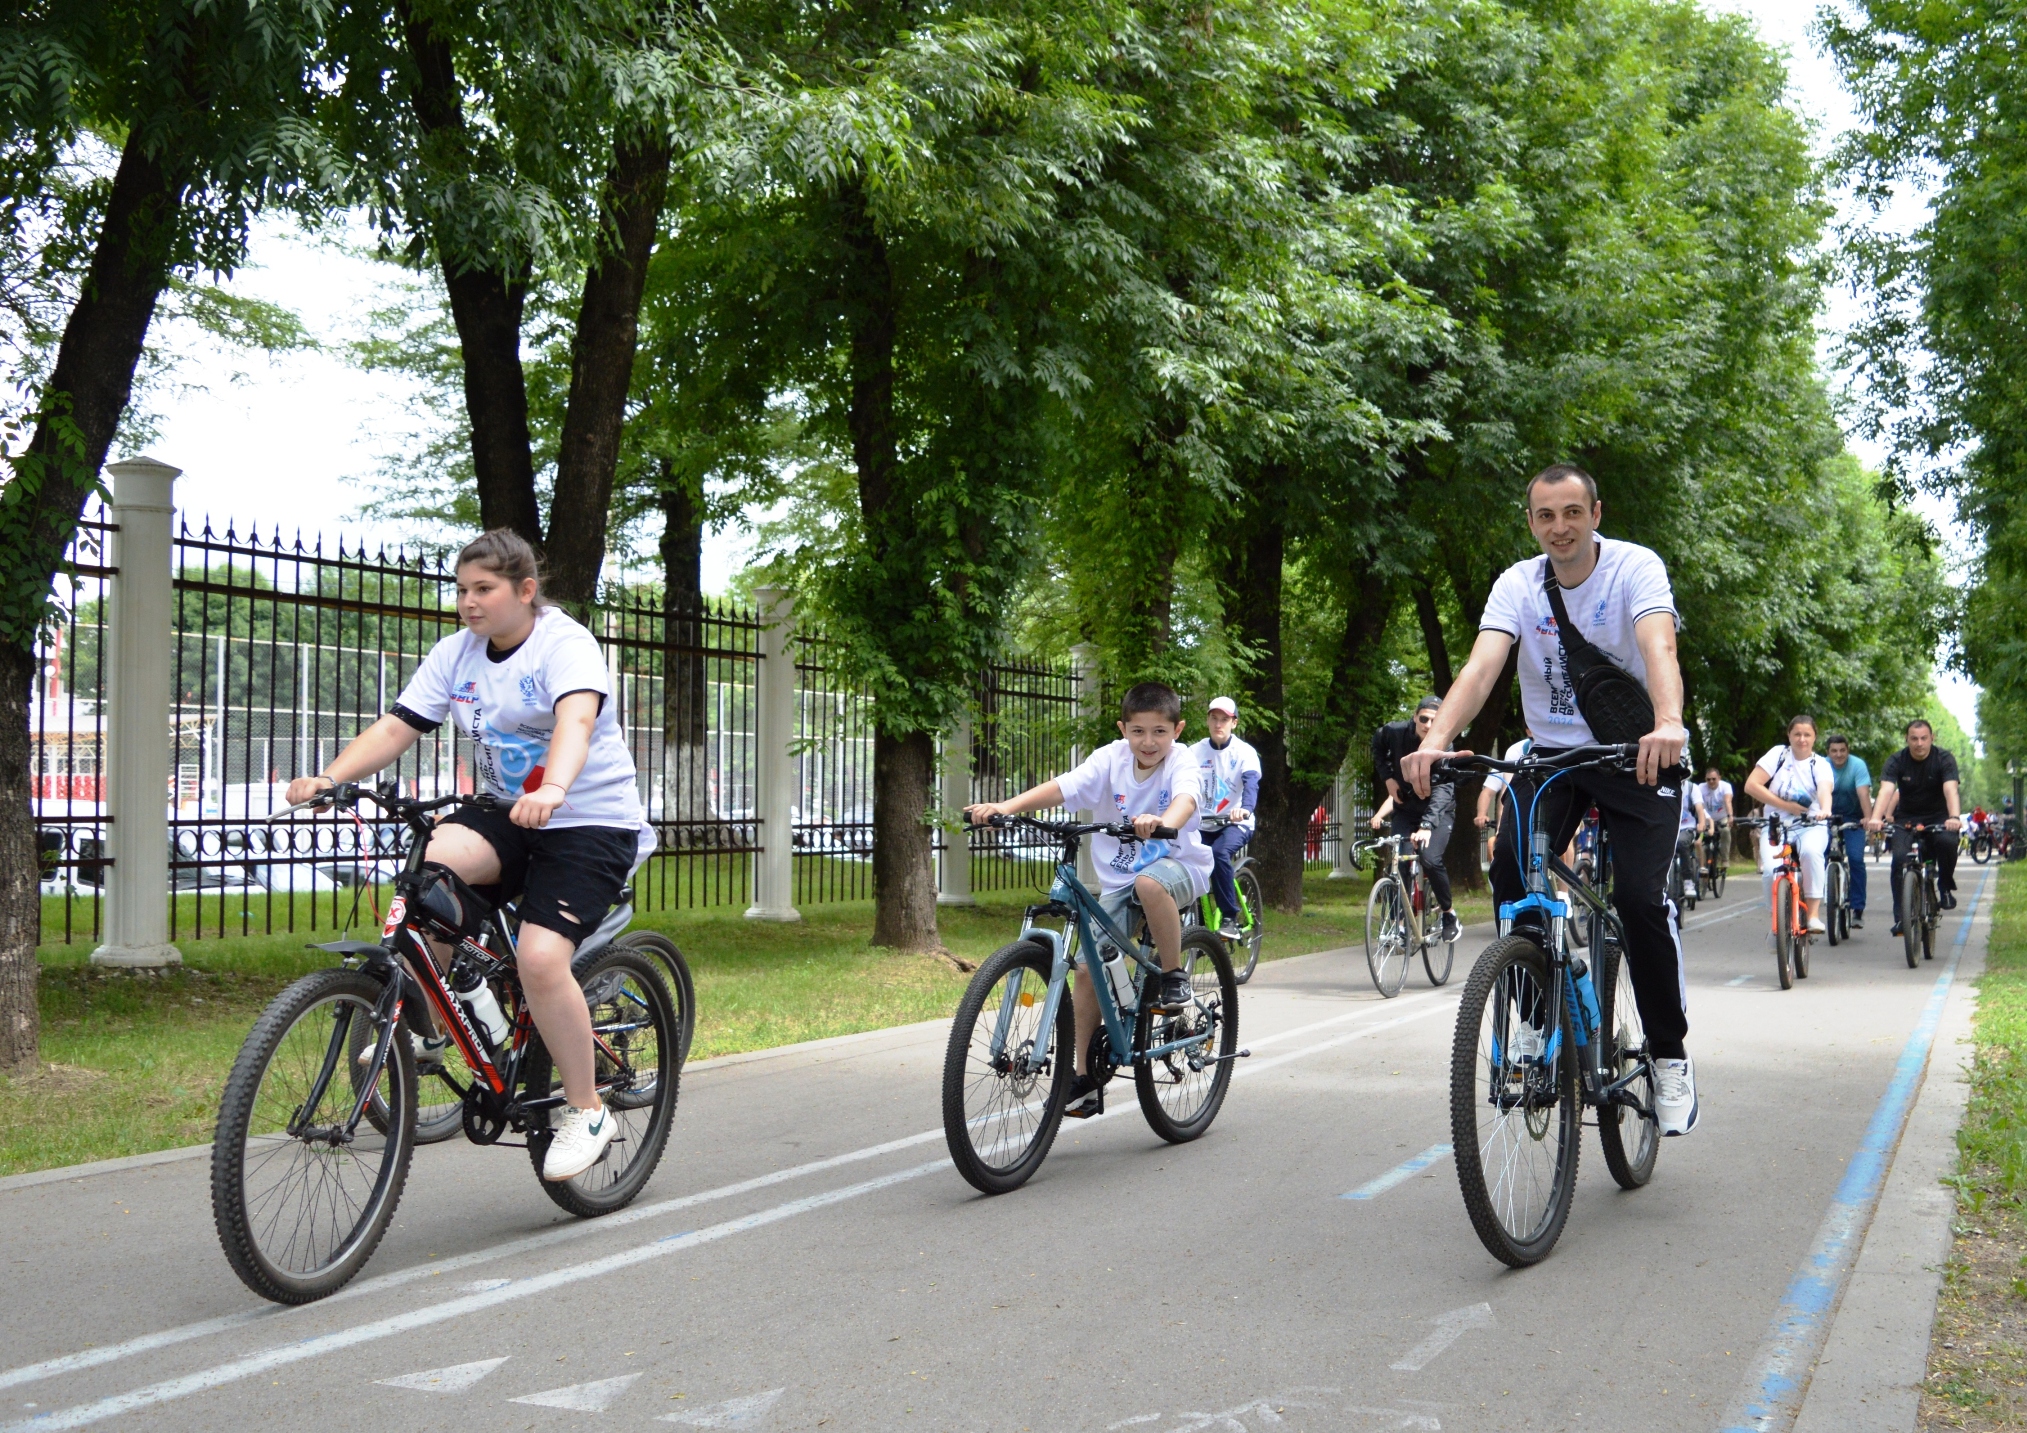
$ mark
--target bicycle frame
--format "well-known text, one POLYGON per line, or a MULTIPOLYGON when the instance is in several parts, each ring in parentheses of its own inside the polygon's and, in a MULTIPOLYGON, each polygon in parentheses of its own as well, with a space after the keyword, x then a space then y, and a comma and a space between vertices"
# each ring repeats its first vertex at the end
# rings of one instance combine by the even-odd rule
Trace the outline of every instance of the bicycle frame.
POLYGON ((1394 878, 1402 887, 1404 903, 1411 920, 1416 939, 1416 952, 1427 946, 1429 903, 1426 897, 1427 888, 1426 877, 1420 866, 1420 852, 1409 837, 1392 835, 1360 843, 1354 849, 1354 862, 1360 852, 1387 850, 1385 867, 1376 869, 1376 879, 1394 878), (1422 892, 1422 900, 1417 901, 1417 894, 1422 892))

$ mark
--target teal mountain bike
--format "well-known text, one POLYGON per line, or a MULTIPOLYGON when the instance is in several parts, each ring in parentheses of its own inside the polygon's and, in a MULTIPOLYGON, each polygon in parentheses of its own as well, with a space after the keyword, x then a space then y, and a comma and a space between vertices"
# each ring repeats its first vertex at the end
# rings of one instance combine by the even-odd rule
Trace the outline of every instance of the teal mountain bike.
MULTIPOLYGON (((1113 923, 1076 874, 1078 846, 1091 833, 1133 838, 1132 826, 1042 821, 1028 816, 992 816, 989 827, 1022 826, 1055 837, 1062 843, 1049 901, 1027 908, 1019 937, 990 956, 974 974, 957 1009, 944 1064, 942 1096, 946 1140, 956 1167, 967 1181, 986 1194, 1008 1193, 1028 1181, 1044 1161, 1060 1126, 1074 1074, 1071 970, 1080 962, 1091 976, 1101 1020, 1087 1052, 1087 1068, 1102 1089, 1116 1072, 1131 1067, 1142 1112, 1153 1132, 1173 1144, 1195 1140, 1207 1131, 1225 1099, 1234 1060, 1250 1053, 1238 1048, 1237 985, 1225 944, 1213 931, 1193 926, 1182 931, 1182 966, 1190 975, 1194 996, 1186 1009, 1158 1010, 1141 995, 1161 971, 1137 908, 1128 934, 1113 923)), ((1175 831, 1157 827, 1155 837, 1173 839, 1175 831)))

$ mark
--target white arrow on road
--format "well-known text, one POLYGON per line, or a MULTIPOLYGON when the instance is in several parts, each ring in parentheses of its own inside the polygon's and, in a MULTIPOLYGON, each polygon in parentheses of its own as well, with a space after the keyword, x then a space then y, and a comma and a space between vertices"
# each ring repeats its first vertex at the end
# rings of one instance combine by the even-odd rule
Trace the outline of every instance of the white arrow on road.
POLYGON ((515 1403, 557 1408, 574 1411, 603 1412, 642 1375, 635 1373, 536 1393, 508 1400, 515 1403))
POLYGON ((455 1393, 469 1389, 507 1361, 506 1356, 418 1372, 376 1381, 380 1385, 412 1390, 439 1393, 455 1393))
POLYGON ((772 1406, 786 1392, 783 1387, 766 1392, 734 1398, 716 1404, 663 1416, 660 1420, 700 1428, 731 1428, 756 1426, 763 1422, 772 1406))
POLYGON ((1434 1326, 1432 1333, 1391 1365, 1392 1369, 1402 1371, 1419 1371, 1443 1352, 1469 1329, 1493 1327, 1495 1322, 1489 1303, 1482 1302, 1440 1314, 1430 1321, 1434 1326))

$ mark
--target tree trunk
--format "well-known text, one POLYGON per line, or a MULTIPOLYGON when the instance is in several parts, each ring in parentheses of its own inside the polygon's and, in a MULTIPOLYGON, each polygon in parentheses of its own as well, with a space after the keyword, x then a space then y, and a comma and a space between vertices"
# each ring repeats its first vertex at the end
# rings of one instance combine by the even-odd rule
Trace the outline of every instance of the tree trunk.
POLYGON ((663 460, 660 501, 665 521, 660 550, 664 573, 663 726, 664 756, 663 818, 668 821, 704 824, 684 827, 677 835, 684 848, 705 848, 718 843, 717 808, 709 781, 707 660, 700 651, 705 644, 704 601, 701 586, 701 549, 704 522, 701 496, 686 481, 675 478, 670 462, 663 460))
POLYGON ((1435 694, 1440 697, 1446 697, 1453 681, 1451 664, 1438 610, 1432 590, 1426 580, 1416 583, 1414 598, 1417 614, 1429 660, 1435 694))
MULTIPOLYGON (((1286 534, 1279 515, 1256 516, 1234 555, 1229 593, 1229 618, 1255 659, 1244 681, 1245 708, 1256 717, 1245 733, 1261 759, 1262 777, 1256 802, 1257 824, 1252 849, 1263 895, 1272 909, 1299 912, 1302 899, 1303 841, 1313 798, 1291 781, 1282 634, 1286 534)), ((1272 482, 1261 485, 1263 494, 1274 491, 1272 482)))
POLYGON ((635 353, 646 272, 665 198, 673 150, 666 134, 649 134, 618 141, 604 188, 600 214, 609 240, 586 275, 573 344, 571 386, 559 447, 546 553, 548 588, 558 601, 586 610, 596 598, 635 353))
MULTIPOLYGON (((845 304, 851 326, 849 424, 864 528, 874 563, 884 565, 891 557, 890 524, 895 524, 899 468, 894 359, 897 325, 894 281, 887 247, 866 213, 863 195, 853 191, 844 196, 843 239, 851 257, 843 279, 845 304)), ((933 838, 926 823, 934 791, 936 742, 933 733, 890 729, 875 706, 875 736, 873 881, 876 907, 873 944, 928 951, 940 949, 931 858, 933 838)))
MULTIPOLYGON (((488 529, 511 528, 542 552, 543 534, 535 491, 525 378, 521 357, 521 336, 528 271, 520 265, 510 275, 484 256, 452 253, 440 242, 441 265, 461 348, 464 390, 482 524, 488 529)), ((426 144, 464 151, 467 134, 452 50, 427 19, 417 18, 406 3, 396 6, 416 75, 410 101, 426 144)))
POLYGON ((37 841, 30 781, 31 751, 27 715, 37 671, 32 647, 44 603, 128 403, 134 375, 159 295, 166 286, 178 240, 186 179, 143 153, 139 128, 126 139, 86 281, 66 324, 32 439, 17 462, 7 498, 14 507, 4 554, 4 640, 0 640, 0 769, 0 989, 0 1071, 24 1068, 37 1058, 39 1039, 36 950, 40 929, 37 841))

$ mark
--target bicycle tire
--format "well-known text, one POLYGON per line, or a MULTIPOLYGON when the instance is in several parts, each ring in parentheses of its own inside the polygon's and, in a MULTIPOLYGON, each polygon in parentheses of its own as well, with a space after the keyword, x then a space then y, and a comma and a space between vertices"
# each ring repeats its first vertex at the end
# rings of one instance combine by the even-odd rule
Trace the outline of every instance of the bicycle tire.
POLYGON ((671 938, 659 932, 634 928, 614 939, 615 946, 644 953, 661 962, 665 968, 665 983, 676 1008, 681 1027, 678 1065, 686 1065, 695 1031, 696 1013, 694 980, 685 958, 671 938))
POLYGON ((1483 1245, 1497 1260, 1514 1268, 1537 1264, 1553 1249, 1566 1223, 1576 1182, 1582 1121, 1566 1004, 1549 986, 1546 954, 1526 936, 1510 935, 1495 942, 1478 959, 1462 993, 1452 1053, 1450 1098, 1453 1150, 1466 1211, 1483 1245), (1504 1057, 1514 1031, 1513 1010, 1530 1005, 1553 1016, 1562 1038, 1554 1065, 1522 1076, 1517 1091, 1504 1057), (1516 1166, 1522 1157, 1541 1178, 1516 1179, 1516 1166), (1515 1205, 1516 1198, 1544 1190, 1538 1204, 1515 1205))
POLYGON ((1256 970, 1264 937, 1264 898, 1252 860, 1243 860, 1235 870, 1234 879, 1242 897, 1242 904, 1252 919, 1240 941, 1232 945, 1230 951, 1235 981, 1244 985, 1256 970))
POLYGON ((1919 928, 1922 922, 1922 896, 1919 870, 1911 865, 1902 869, 1900 882, 1901 894, 1900 908, 1902 915, 1901 923, 1906 963, 1909 969, 1917 969, 1920 963, 1922 938, 1919 928))
POLYGON ((1834 922, 1839 941, 1846 943, 1850 940, 1850 921, 1851 909, 1849 903, 1848 887, 1847 883, 1843 898, 1834 915, 1834 922))
POLYGON ((1934 955, 1935 932, 1940 916, 1932 913, 1922 922, 1921 937, 1923 960, 1933 960, 1934 955))
POLYGON ((1190 971, 1197 1001, 1190 1011, 1157 1015, 1143 999, 1136 1019, 1132 1043, 1134 1079, 1140 1106, 1150 1128, 1167 1143, 1185 1143, 1205 1134, 1220 1109, 1231 1082, 1238 1035, 1237 981, 1224 944, 1210 932, 1185 932, 1182 950, 1183 967, 1190 971), (1208 1021, 1211 1037, 1204 1051, 1172 1052, 1157 1062, 1141 1059, 1141 1052, 1196 1033, 1208 1021))
POLYGON ((1710 886, 1713 900, 1722 898, 1728 872, 1727 862, 1721 857, 1714 865, 1711 875, 1710 886))
POLYGON ((1052 965, 1051 953, 1039 941, 1027 940, 1004 946, 979 966, 960 999, 946 1050, 942 1082, 942 1106, 946 1143, 959 1174, 978 1191, 991 1195, 1007 1193, 1023 1185, 1040 1167, 1059 1129, 1073 1073, 1074 1024, 1070 992, 1066 988, 1052 1031, 1018 1027, 1023 1017, 1039 1027, 1052 965), (1030 1075, 1017 1074, 1004 1052, 1032 1049, 1039 1040, 1049 1042, 1046 1069, 1030 1075), (1015 1158, 998 1164, 992 1159, 1008 1142, 1007 1126, 1026 1134, 1015 1158), (1008 1036, 997 1063, 990 1055, 993 1033, 1003 1009, 1008 1023, 1008 1036), (989 997, 1017 971, 1017 981, 996 1001, 989 997), (990 1124, 993 1131, 981 1146, 977 1135, 990 1124), (1008 1107, 1003 1098, 1011 1093, 1016 1102, 1008 1107))
MULTIPOLYGON (((1653 1067, 1630 973, 1617 933, 1607 935, 1594 969, 1600 1003, 1600 1036, 1605 1042, 1605 1067, 1615 1081, 1644 1066, 1645 1074, 1627 1087, 1652 1112, 1656 1093, 1653 1067)), ((1634 1190, 1649 1183, 1657 1160, 1659 1144, 1658 1116, 1650 1119, 1617 1103, 1599 1109, 1598 1125, 1601 1148, 1609 1172, 1621 1189, 1634 1190)))
POLYGON ((1453 970, 1456 942, 1437 939, 1426 940, 1422 947, 1422 958, 1425 970, 1433 988, 1445 985, 1453 970), (1442 953, 1440 972, 1436 963, 1436 952, 1440 949, 1442 953))
MULTIPOLYGON (((539 1114, 528 1136, 528 1152, 539 1184, 555 1204, 580 1218, 594 1218, 630 1205, 651 1178, 665 1150, 680 1092, 680 1029, 673 998, 661 976, 662 963, 647 953, 610 944, 575 955, 571 972, 585 992, 594 1028, 634 1074, 629 1087, 609 1089, 602 1100, 621 1127, 599 1161, 571 1180, 551 1181, 541 1176, 552 1135, 539 1114)), ((538 1038, 529 1045, 523 1068, 523 1088, 530 1097, 547 1096, 554 1086, 551 1060, 538 1038)), ((615 1071, 611 1056, 600 1048, 595 1054, 597 1078, 604 1080, 615 1071)))
POLYGON ((1784 876, 1776 877, 1773 888, 1772 918, 1778 978, 1781 990, 1792 989, 1795 980, 1794 961, 1794 897, 1792 883, 1784 876))
POLYGON ((1365 942, 1369 971, 1376 989, 1384 998, 1394 998, 1404 983, 1408 957, 1407 900, 1397 877, 1387 876, 1374 883, 1366 909, 1365 942))
MULTIPOLYGON (((332 968, 311 973, 289 986, 270 1003, 247 1036, 225 1084, 212 1152, 213 1219, 228 1263, 250 1290, 276 1303, 301 1304, 329 1296, 350 1281, 376 1250, 398 1206, 412 1155, 416 1082, 412 1051, 404 1038, 394 1040, 377 1088, 397 1117, 390 1134, 370 1133, 363 1124, 348 1144, 317 1146, 287 1134, 339 1032, 327 1020, 371 1020, 384 987, 361 971, 332 968), (293 1220, 285 1219, 282 1201, 300 1194, 303 1207, 293 1220), (319 1222, 329 1218, 329 1237, 319 1237, 319 1222), (377 1155, 378 1163, 369 1167, 362 1155, 377 1155)), ((357 1072, 345 1040, 316 1110, 314 1123, 334 1128, 348 1115, 356 1093, 357 1072)))
POLYGON ((1828 944, 1833 948, 1840 944, 1842 939, 1838 924, 1838 912, 1844 901, 1845 878, 1841 864, 1835 861, 1828 863, 1828 868, 1824 907, 1826 915, 1825 925, 1828 944))
MULTIPOLYGON (((1797 980, 1807 979, 1810 972, 1809 962, 1812 956, 1813 944, 1813 934, 1804 929, 1795 932, 1792 941, 1792 951, 1797 980)), ((1799 907, 1799 896, 1795 897, 1799 907)), ((1802 918, 1806 921, 1805 913, 1802 918)))
POLYGON ((1987 864, 1991 860, 1993 852, 1992 843, 1989 836, 1981 834, 1970 841, 1970 854, 1974 862, 1979 865, 1987 864))

